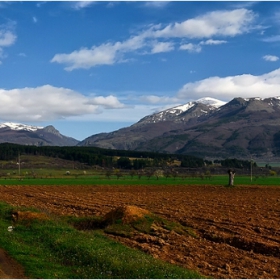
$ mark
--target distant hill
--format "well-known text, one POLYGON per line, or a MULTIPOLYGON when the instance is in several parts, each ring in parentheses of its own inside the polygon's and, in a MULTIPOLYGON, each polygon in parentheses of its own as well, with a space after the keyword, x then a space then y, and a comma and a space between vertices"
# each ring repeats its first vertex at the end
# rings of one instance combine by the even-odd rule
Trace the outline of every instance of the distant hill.
POLYGON ((5 142, 23 145, 48 146, 75 146, 79 141, 73 138, 62 135, 61 133, 52 126, 40 127, 33 126, 17 123, 7 122, 0 124, 0 143, 5 143, 5 142))
POLYGON ((145 117, 131 126, 109 133, 103 133, 90 136, 78 144, 80 146, 94 146, 103 148, 158 152, 165 153, 171 153, 188 154, 206 158, 218 158, 235 157, 247 159, 251 157, 260 160, 272 160, 273 158, 280 157, 280 97, 275 97, 271 98, 235 98, 227 103, 211 98, 205 98, 179 106, 168 109, 145 117))

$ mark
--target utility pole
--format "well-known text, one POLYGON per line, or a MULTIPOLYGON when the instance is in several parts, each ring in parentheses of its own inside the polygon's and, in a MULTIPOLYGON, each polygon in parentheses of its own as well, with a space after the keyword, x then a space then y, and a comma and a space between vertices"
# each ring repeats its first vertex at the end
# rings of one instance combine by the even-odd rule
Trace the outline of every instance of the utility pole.
POLYGON ((19 173, 19 177, 20 175, 21 171, 20 167, 21 169, 20 164, 21 164, 20 161, 20 153, 18 153, 18 165, 19 171, 18 169, 19 173))
POLYGON ((251 156, 251 165, 250 163, 251 171, 251 184, 252 182, 252 170, 253 160, 251 156))

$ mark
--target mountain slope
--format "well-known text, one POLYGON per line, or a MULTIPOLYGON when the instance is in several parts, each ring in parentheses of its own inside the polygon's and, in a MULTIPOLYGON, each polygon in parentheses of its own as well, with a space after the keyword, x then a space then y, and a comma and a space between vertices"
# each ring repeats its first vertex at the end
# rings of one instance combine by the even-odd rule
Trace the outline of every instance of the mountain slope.
POLYGON ((189 154, 209 158, 219 158, 232 157, 247 158, 252 156, 267 160, 280 155, 280 97, 266 99, 256 98, 245 99, 243 98, 236 98, 225 104, 221 103, 215 106, 198 100, 187 104, 169 109, 146 117, 130 127, 124 128, 113 132, 94 135, 84 140, 78 145, 89 145, 106 148, 121 149, 140 150, 173 153, 189 154))
POLYGON ((131 150, 137 149, 141 144, 170 131, 176 130, 180 130, 182 126, 182 123, 191 123, 191 121, 216 109, 224 103, 216 99, 208 98, 202 99, 194 102, 190 102, 184 105, 174 107, 145 117, 133 125, 110 133, 102 133, 91 136, 87 138, 78 144, 80 146, 94 146, 103 148, 131 150))
POLYGON ((202 117, 199 122, 190 127, 185 127, 180 133, 164 134, 161 138, 155 138, 148 142, 144 143, 138 148, 146 150, 149 147, 160 147, 162 151, 193 154, 198 156, 216 158, 234 157, 245 158, 255 157, 267 160, 279 155, 279 144, 278 137, 280 129, 280 103, 278 99, 272 99, 260 100, 252 99, 248 100, 237 98, 225 105, 206 117, 202 117))
POLYGON ((147 116, 140 120, 137 124, 140 125, 150 123, 155 123, 163 121, 185 122, 192 118, 195 118, 208 113, 215 110, 221 106, 225 104, 225 102, 213 98, 205 97, 207 98, 202 98, 196 101, 187 103, 183 105, 178 106, 147 116))
POLYGON ((63 135, 57 130, 52 126, 43 127, 39 127, 15 123, 8 122, 0 124, 0 143, 5 143, 5 142, 24 145, 49 146, 75 146, 78 142, 77 140, 63 135))

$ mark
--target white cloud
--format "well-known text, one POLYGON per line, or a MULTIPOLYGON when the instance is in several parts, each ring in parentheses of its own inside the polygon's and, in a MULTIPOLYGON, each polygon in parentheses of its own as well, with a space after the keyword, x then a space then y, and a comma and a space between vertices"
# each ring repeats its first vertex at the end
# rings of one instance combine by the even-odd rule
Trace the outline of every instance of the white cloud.
POLYGON ((251 11, 246 9, 238 9, 230 11, 214 11, 198 17, 184 21, 185 22, 171 24, 160 30, 154 30, 154 37, 166 37, 170 38, 173 37, 202 38, 209 38, 215 36, 234 36, 242 34, 249 31, 251 29, 251 25, 255 18, 255 14, 251 11))
MULTIPOLYGON (((4 52, 3 48, 8 47, 14 44, 16 40, 17 36, 15 35, 13 31, 15 24, 15 22, 11 21, 4 25, 0 25, 0 59, 2 59, 6 57, 6 56, 4 53, 4 52)), ((0 61, 0 66, 2 63, 2 61, 0 61)))
POLYGON ((100 105, 107 109, 112 109, 123 108, 125 107, 124 104, 120 103, 118 99, 114 96, 111 95, 106 97, 103 96, 93 97, 89 100, 88 104, 96 105, 100 105))
POLYGON ((263 39, 264 43, 265 42, 271 43, 278 42, 280 41, 280 35, 274 35, 276 36, 271 36, 263 39))
POLYGON ((51 62, 63 63, 69 65, 64 70, 71 71, 80 68, 88 69, 95 66, 100 65, 111 65, 118 62, 123 62, 122 55, 123 53, 140 49, 143 45, 143 39, 139 36, 135 36, 123 42, 109 43, 103 44, 99 46, 94 46, 90 49, 84 48, 73 52, 69 54, 57 54, 52 58, 51 62))
POLYGON ((147 1, 149 2, 145 2, 144 6, 150 8, 165 8, 169 3, 169 1, 147 1))
POLYGON ((217 45, 227 43, 227 41, 223 40, 216 40, 211 39, 204 41, 200 42, 201 45, 217 45))
POLYGON ((93 4, 95 4, 95 1, 76 1, 78 2, 73 2, 71 3, 71 7, 76 10, 78 10, 86 8, 92 5, 93 4))
POLYGON ((276 96, 280 96, 280 68, 271 72, 258 76, 247 74, 240 75, 236 76, 230 76, 222 78, 220 77, 212 77, 202 80, 196 82, 190 83, 185 84, 182 89, 179 90, 177 97, 183 99, 196 99, 207 96, 224 100, 229 100, 235 97, 263 97, 261 98, 276 96))
POLYGON ((267 61, 274 62, 280 59, 279 58, 279 57, 272 55, 266 55, 262 57, 264 58, 263 59, 267 61))
POLYGON ((32 18, 32 19, 34 23, 37 23, 38 20, 37 19, 34 15, 32 18))
POLYGON ((185 44, 181 45, 179 49, 182 50, 186 50, 190 52, 197 52, 197 53, 201 52, 201 48, 202 49, 200 45, 193 44, 191 43, 187 43, 189 44, 185 44))
POLYGON ((174 44, 171 42, 155 42, 153 45, 153 47, 151 51, 152 54, 164 52, 168 52, 173 50, 174 48, 174 44))
POLYGON ((52 62, 63 63, 71 66, 66 67, 65 70, 69 71, 80 68, 88 69, 94 66, 101 65, 109 65, 115 63, 116 50, 112 44, 104 44, 97 47, 93 47, 89 49, 84 48, 78 51, 75 51, 69 54, 56 54, 51 61, 52 62))
POLYGON ((256 16, 252 11, 245 9, 238 9, 230 11, 214 11, 201 16, 178 23, 170 24, 163 28, 161 24, 154 25, 135 36, 130 37, 129 39, 122 42, 111 43, 104 43, 98 46, 93 46, 90 48, 83 48, 76 50, 69 54, 61 53, 54 56, 51 61, 62 64, 66 64, 65 70, 70 71, 80 68, 88 69, 100 65, 112 65, 116 63, 126 62, 125 54, 141 50, 142 48, 142 54, 147 54, 171 51, 175 49, 175 42, 171 42, 174 38, 181 39, 190 38, 188 39, 209 38, 209 40, 203 41, 199 44, 195 44, 191 43, 187 44, 180 43, 180 50, 187 50, 190 52, 200 52, 203 45, 216 45, 226 43, 226 40, 215 40, 210 38, 221 36, 235 36, 250 31, 253 27, 251 26, 256 16), (155 38, 169 38, 170 42, 154 42, 155 38))
POLYGON ((16 39, 16 35, 15 34, 14 35, 12 31, 3 29, 1 30, 0 31, 0 45, 1 47, 5 47, 10 46, 15 43, 16 39))
POLYGON ((0 102, 1 104, 0 119, 14 121, 45 121, 66 118, 77 116, 81 116, 89 114, 97 114, 102 112, 102 109, 113 108, 121 108, 125 106, 120 103, 116 97, 112 96, 102 97, 104 96, 91 97, 85 96, 72 90, 65 88, 59 88, 49 85, 45 85, 35 88, 26 88, 6 90, 4 89, 0 89, 0 102))

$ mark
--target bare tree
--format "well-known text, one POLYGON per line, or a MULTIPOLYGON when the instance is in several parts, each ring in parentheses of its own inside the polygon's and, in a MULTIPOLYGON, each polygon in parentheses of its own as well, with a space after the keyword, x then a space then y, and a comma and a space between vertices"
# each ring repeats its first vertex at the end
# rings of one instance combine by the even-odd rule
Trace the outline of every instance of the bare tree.
POLYGON ((129 173, 131 177, 132 180, 133 178, 136 174, 135 170, 131 170, 129 173))
POLYGON ((110 176, 112 176, 113 172, 111 169, 108 169, 105 174, 108 179, 110 179, 110 176))

